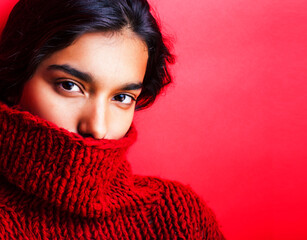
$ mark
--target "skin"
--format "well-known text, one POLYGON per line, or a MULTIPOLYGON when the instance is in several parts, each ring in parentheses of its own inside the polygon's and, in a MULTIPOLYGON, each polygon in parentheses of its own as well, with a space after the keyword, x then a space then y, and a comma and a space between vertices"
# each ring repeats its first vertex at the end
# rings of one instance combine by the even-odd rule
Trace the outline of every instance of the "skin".
POLYGON ((67 130, 81 135, 85 137, 92 137, 96 139, 120 139, 127 133, 132 122, 135 108, 135 101, 141 92, 141 86, 146 70, 148 58, 148 50, 145 43, 137 36, 129 30, 124 30, 118 33, 87 33, 78 38, 75 42, 66 48, 55 53, 40 63, 31 79, 25 83, 19 104, 22 108, 67 130))

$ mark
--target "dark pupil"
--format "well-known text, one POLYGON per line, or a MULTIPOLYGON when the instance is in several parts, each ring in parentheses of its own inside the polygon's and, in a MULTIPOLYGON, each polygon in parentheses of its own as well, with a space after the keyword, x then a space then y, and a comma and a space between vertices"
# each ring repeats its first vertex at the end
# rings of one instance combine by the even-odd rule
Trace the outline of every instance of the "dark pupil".
POLYGON ((71 90, 74 86, 74 83, 70 82, 63 82, 62 84, 63 88, 67 90, 71 90))
POLYGON ((123 94, 119 94, 121 95, 118 95, 115 97, 117 101, 122 101, 120 102, 124 101, 126 96, 123 94))

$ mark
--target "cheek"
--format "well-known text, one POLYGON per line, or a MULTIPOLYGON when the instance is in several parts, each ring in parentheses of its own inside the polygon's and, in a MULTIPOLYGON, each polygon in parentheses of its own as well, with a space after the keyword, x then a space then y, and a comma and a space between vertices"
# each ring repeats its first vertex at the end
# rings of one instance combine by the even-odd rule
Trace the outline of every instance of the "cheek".
POLYGON ((109 126, 109 130, 106 138, 109 139, 119 139, 125 136, 129 129, 133 120, 134 113, 134 109, 132 109, 126 112, 124 111, 120 113, 117 112, 119 111, 114 111, 112 115, 111 113, 109 120, 108 118, 109 126))
POLYGON ((25 84, 19 104, 23 109, 46 120, 51 122, 70 131, 76 131, 74 125, 75 127, 73 112, 69 111, 67 104, 59 97, 49 85, 35 78, 30 80, 25 84))
POLYGON ((30 79, 25 85, 23 89, 21 98, 19 103, 21 107, 25 110, 26 110, 35 115, 41 116, 44 115, 44 109, 49 108, 48 104, 46 107, 46 100, 48 99, 48 95, 44 97, 45 93, 45 89, 41 86, 40 82, 35 79, 30 79))

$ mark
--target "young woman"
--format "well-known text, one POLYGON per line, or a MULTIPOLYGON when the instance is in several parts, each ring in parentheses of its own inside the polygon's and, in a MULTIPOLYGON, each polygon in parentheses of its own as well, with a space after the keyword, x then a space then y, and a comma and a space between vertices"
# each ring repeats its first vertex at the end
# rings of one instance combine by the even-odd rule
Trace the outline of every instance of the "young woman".
POLYGON ((171 81, 166 63, 173 63, 173 58, 165 44, 159 28, 146 0, 20 0, 14 8, 2 33, 0 43, 0 233, 0 239, 224 239, 219 229, 213 213, 191 189, 179 183, 156 178, 133 175, 125 156, 126 149, 134 142, 136 134, 132 121, 135 109, 142 109, 152 104, 162 88, 171 81))

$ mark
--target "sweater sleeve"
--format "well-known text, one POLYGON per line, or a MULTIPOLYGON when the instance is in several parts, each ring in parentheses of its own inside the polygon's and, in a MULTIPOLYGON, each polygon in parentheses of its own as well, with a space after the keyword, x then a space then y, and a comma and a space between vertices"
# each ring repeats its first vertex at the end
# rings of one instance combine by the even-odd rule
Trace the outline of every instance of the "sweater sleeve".
POLYGON ((220 229, 219 225, 213 212, 206 204, 189 186, 185 186, 180 183, 176 182, 171 182, 168 187, 169 195, 178 216, 178 225, 183 229, 185 233, 184 235, 187 236, 187 239, 218 240, 223 240, 225 239, 220 229))

